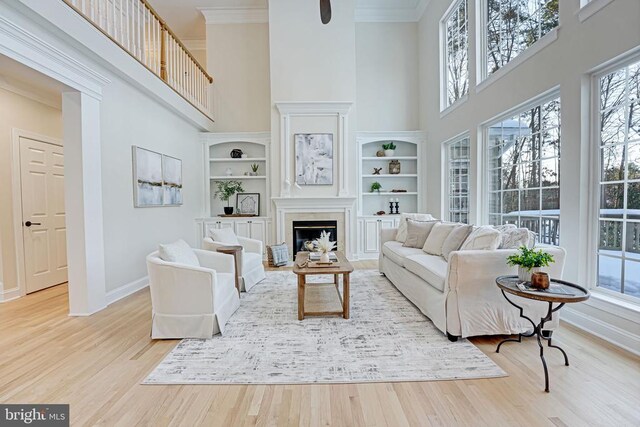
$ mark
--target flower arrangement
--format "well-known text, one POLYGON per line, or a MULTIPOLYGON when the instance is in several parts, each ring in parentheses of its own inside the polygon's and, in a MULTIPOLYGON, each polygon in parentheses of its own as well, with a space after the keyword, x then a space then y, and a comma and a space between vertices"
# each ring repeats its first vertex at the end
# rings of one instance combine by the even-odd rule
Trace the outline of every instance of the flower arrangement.
POLYGON ((330 241, 330 233, 326 231, 322 231, 320 237, 314 241, 314 245, 321 253, 325 254, 331 251, 336 248, 336 242, 330 241))
POLYGON ((534 272, 539 271, 540 268, 548 266, 555 261, 552 255, 540 249, 541 250, 530 249, 525 246, 521 246, 518 253, 507 257, 507 263, 511 266, 518 266, 518 275, 520 280, 525 281, 530 281, 531 275, 534 272))

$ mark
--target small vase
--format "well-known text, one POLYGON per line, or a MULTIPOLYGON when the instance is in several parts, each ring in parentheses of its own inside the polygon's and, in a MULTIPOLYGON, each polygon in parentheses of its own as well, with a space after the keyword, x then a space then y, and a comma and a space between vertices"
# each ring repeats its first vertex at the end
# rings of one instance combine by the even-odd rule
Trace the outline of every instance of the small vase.
POLYGON ((384 150, 385 157, 393 157, 395 152, 395 150, 384 150))
POLYGON ((531 282, 531 277, 533 273, 540 272, 542 268, 538 267, 534 267, 530 269, 530 270, 521 266, 518 266, 518 277, 520 281, 529 282, 531 282))
POLYGON ((323 263, 328 263, 330 262, 329 253, 327 252, 323 252, 320 257, 320 262, 323 263))
POLYGON ((234 208, 232 207, 224 207, 224 213, 227 215, 232 215, 233 213, 234 208))

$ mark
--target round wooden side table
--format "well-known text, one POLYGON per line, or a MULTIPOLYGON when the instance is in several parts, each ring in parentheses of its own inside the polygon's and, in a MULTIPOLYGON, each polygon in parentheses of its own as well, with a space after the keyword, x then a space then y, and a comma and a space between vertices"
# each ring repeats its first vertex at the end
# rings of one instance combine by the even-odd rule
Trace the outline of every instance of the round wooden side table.
POLYGON ((590 296, 589 291, 582 287, 562 280, 551 279, 549 289, 545 290, 532 290, 520 289, 517 285, 531 285, 518 279, 518 276, 501 276, 496 279, 496 284, 501 290, 504 297, 508 302, 519 310, 520 317, 529 321, 533 327, 533 331, 529 334, 519 334, 517 339, 510 338, 502 341, 498 344, 496 352, 499 353, 501 346, 507 342, 521 342, 523 336, 528 337, 536 336, 538 345, 540 350, 540 357, 543 365, 545 377, 545 391, 549 393, 549 378, 547 365, 544 356, 544 348, 543 343, 545 339, 548 343, 548 347, 555 348, 561 351, 564 357, 565 365, 569 367, 569 361, 566 352, 560 347, 552 344, 552 339, 550 334, 548 338, 542 334, 545 323, 551 320, 553 313, 561 309, 565 304, 581 302, 587 300, 590 296), (506 294, 516 295, 523 298, 540 301, 548 303, 548 310, 546 316, 540 320, 537 324, 523 313, 523 308, 512 301, 506 294), (557 304, 554 308, 554 303, 557 304))

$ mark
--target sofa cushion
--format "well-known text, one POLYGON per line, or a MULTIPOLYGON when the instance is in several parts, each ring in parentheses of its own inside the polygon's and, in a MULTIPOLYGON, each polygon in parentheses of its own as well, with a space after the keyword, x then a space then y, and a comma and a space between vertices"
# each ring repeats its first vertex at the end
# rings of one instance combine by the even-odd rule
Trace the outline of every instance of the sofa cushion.
POLYGON ((441 256, 443 244, 448 236, 455 228, 463 225, 464 224, 452 223, 438 223, 433 226, 431 232, 427 238, 423 247, 423 251, 431 255, 436 255, 441 256))
POLYGON ((405 263, 404 267, 408 270, 426 281, 433 287, 442 292, 444 291, 444 287, 448 264, 443 258, 439 256, 422 253, 418 255, 412 255, 405 258, 405 263))
POLYGON ((501 230, 501 242, 499 248, 502 249, 516 249, 522 246, 525 246, 532 249, 535 245, 535 234, 526 228, 507 228, 501 230))
POLYGON ((173 243, 167 244, 159 244, 159 257, 166 262, 170 262, 192 266, 199 267, 200 265, 198 258, 193 250, 184 240, 181 239, 173 243))
POLYGON ((491 226, 479 226, 481 227, 476 227, 468 237, 459 250, 497 250, 501 241, 501 232, 491 226))
POLYGON ((455 228, 451 231, 443 243, 442 248, 442 256, 448 261, 451 252, 459 250, 462 245, 473 230, 473 226, 469 225, 462 225, 455 228))
POLYGON ((393 241, 388 241, 383 244, 382 249, 383 254, 395 263, 401 266, 404 266, 404 261, 407 256, 419 254, 424 253, 419 249, 406 247, 405 248, 401 242, 393 241))
POLYGON ((408 218, 407 221, 407 236, 403 246, 421 249, 423 247, 426 240, 434 225, 438 222, 440 222, 436 220, 432 221, 418 221, 408 218))
POLYGON ((398 229, 395 240, 404 243, 406 239, 407 235, 407 219, 412 219, 418 221, 429 221, 434 219, 431 214, 411 213, 402 213, 399 222, 398 229))

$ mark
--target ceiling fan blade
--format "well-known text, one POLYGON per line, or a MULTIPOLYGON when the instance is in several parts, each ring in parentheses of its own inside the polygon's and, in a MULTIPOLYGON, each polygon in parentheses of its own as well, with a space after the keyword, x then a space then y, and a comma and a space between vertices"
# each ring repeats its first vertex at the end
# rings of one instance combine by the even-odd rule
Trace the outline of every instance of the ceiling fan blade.
POLYGON ((320 0, 320 6, 321 20, 323 24, 328 24, 330 21, 332 16, 331 5, 330 0, 320 0))

